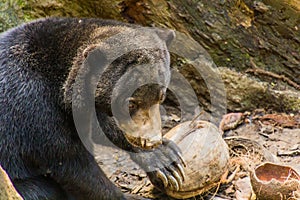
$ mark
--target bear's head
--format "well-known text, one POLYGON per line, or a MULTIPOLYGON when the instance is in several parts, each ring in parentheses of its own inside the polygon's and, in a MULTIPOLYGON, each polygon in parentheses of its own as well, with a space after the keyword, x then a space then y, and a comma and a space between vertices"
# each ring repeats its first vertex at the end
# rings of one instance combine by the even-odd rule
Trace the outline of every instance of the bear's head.
POLYGON ((128 27, 111 27, 109 28, 100 28, 92 34, 90 41, 80 52, 75 61, 65 85, 65 102, 71 103, 73 107, 82 107, 100 112, 104 112, 109 115, 113 116, 119 127, 125 134, 126 138, 131 144, 147 149, 152 148, 162 143, 160 108, 160 104, 165 98, 167 88, 170 81, 170 56, 167 47, 175 36, 174 31, 154 28, 128 27))

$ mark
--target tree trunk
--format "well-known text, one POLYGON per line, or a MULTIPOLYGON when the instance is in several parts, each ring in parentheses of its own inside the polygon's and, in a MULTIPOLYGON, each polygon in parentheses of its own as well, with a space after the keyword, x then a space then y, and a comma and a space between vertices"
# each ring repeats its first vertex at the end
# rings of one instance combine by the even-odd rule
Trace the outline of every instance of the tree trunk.
MULTIPOLYGON (((73 1, 57 0, 48 1, 44 0, 26 1, 19 0, 17 4, 11 4, 19 14, 22 10, 22 18, 27 19, 49 16, 97 17, 115 19, 127 22, 141 24, 147 26, 154 26, 171 28, 188 35, 199 43, 207 50, 218 67, 226 87, 227 103, 227 109, 231 111, 242 111, 263 108, 282 112, 299 111, 300 107, 300 7, 298 0, 263 0, 259 1, 247 0, 236 0, 232 1, 220 0, 169 0, 165 1, 159 0, 77 0, 73 1)), ((210 101, 209 93, 201 75, 195 73, 194 69, 185 62, 181 62, 183 58, 175 57, 173 59, 173 67, 179 70, 189 81, 199 97, 200 103, 205 109, 209 110, 210 101)))

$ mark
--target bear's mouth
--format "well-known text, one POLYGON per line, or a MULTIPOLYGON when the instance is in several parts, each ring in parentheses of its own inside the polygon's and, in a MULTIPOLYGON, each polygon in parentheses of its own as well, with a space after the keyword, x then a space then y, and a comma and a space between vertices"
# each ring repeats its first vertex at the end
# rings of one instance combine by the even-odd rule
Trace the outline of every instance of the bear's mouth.
POLYGON ((160 145, 162 144, 162 139, 161 137, 147 138, 139 137, 135 137, 130 134, 126 134, 125 132, 125 136, 128 142, 134 146, 144 149, 148 150, 151 149, 155 148, 160 145))

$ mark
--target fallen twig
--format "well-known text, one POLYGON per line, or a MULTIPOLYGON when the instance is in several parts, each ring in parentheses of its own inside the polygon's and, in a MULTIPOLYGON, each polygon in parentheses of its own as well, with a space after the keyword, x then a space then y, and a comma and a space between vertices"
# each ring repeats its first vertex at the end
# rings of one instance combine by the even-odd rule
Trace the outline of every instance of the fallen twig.
POLYGON ((256 74, 259 74, 271 77, 285 82, 291 86, 298 90, 300 90, 300 85, 283 75, 279 75, 275 73, 268 71, 266 71, 257 67, 257 66, 254 62, 252 58, 250 58, 250 63, 252 67, 252 69, 248 69, 246 70, 247 74, 248 72, 256 74))
POLYGON ((292 156, 290 157, 299 156, 300 154, 300 150, 291 150, 289 151, 279 151, 277 152, 277 156, 292 156))

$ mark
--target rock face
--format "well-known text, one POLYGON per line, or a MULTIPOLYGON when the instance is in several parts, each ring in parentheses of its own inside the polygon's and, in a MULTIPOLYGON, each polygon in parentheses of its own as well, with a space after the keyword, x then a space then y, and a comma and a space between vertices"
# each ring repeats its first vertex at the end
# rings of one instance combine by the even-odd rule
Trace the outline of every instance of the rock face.
MULTIPOLYGON (((253 1, 249 0, 229 1, 210 0, 192 1, 171 0, 167 1, 149 0, 75 0, 71 2, 64 0, 26 0, 10 1, 0 0, 0 32, 21 22, 47 16, 94 17, 114 19, 149 26, 167 27, 189 35, 206 49, 218 67, 226 68, 229 73, 222 73, 227 91, 227 103, 229 111, 245 111, 260 108, 265 108, 281 112, 298 112, 299 106, 300 70, 299 66, 300 62, 299 50, 300 36, 299 26, 300 8, 298 0, 283 1, 279 0, 263 0, 253 1), (243 82, 246 78, 255 84, 249 86, 249 81, 243 82), (236 85, 242 86, 235 89, 236 85)), ((177 69, 188 80, 195 90, 201 104, 205 110, 210 110, 210 95, 200 74, 194 73, 193 68, 182 62, 176 56, 173 60, 173 68, 177 69)))
POLYGON ((3 200, 21 200, 23 199, 17 192, 11 182, 8 176, 4 170, 3 170, 1 166, 0 167, 0 199, 3 200))

